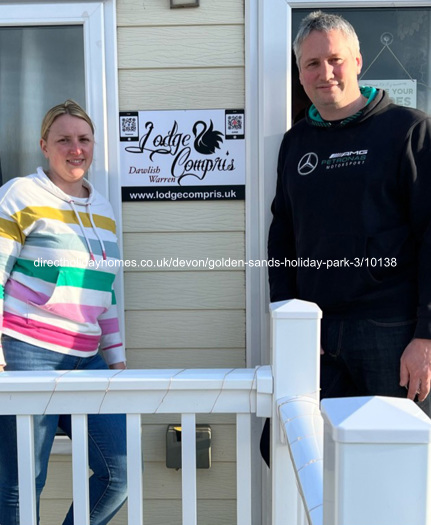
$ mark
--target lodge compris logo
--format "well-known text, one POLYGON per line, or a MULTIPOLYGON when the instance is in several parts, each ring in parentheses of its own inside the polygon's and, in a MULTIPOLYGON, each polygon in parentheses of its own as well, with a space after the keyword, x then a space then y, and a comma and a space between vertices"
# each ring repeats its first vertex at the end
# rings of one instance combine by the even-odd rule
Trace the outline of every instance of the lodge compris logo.
MULTIPOLYGON (((170 176, 161 177, 154 175, 149 177, 150 182, 176 182, 180 185, 185 177, 194 177, 202 181, 209 172, 231 171, 235 169, 235 160, 229 157, 229 151, 226 152, 224 157, 220 156, 213 158, 194 158, 193 152, 206 156, 213 155, 223 142, 223 133, 215 129, 212 120, 208 123, 201 120, 195 122, 192 128, 193 140, 190 133, 180 131, 178 123, 175 119, 170 130, 164 135, 156 132, 154 122, 149 121, 144 124, 145 131, 139 141, 139 146, 128 146, 124 149, 130 153, 147 154, 151 162, 157 161, 158 157, 167 155, 171 157, 170 176)), ((132 166, 129 174, 136 172, 132 166)))
POLYGON ((215 195, 214 200, 219 195, 231 195, 230 190, 239 197, 222 197, 224 198, 245 199, 245 141, 244 110, 210 110, 138 111, 120 112, 120 142, 122 189, 123 200, 129 200, 131 193, 144 195, 141 200, 152 200, 149 195, 155 196, 153 200, 160 200, 165 191, 157 192, 158 188, 170 186, 174 194, 188 200, 192 199, 191 195, 197 195, 196 187, 204 189, 203 195, 215 195))
POLYGON ((209 127, 204 121, 199 121, 194 124, 193 128, 193 132, 196 137, 194 143, 194 149, 198 152, 202 154, 209 155, 214 153, 216 149, 220 149, 220 145, 223 141, 223 133, 214 129, 212 120, 211 119, 209 127), (198 132, 199 127, 202 129, 198 132))

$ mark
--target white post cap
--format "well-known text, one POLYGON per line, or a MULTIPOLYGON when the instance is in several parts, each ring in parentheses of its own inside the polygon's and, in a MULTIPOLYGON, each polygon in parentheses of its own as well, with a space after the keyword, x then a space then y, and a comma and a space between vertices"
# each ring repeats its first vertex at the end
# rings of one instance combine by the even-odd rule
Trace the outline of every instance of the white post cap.
POLYGON ((281 301, 270 303, 270 311, 273 318, 305 319, 316 319, 322 317, 322 313, 319 307, 314 303, 296 299, 290 299, 292 300, 281 301))
POLYGON ((330 425, 332 438, 335 442, 352 443, 431 443, 431 419, 410 399, 376 396, 368 397, 333 398, 322 400, 321 404, 322 414, 326 423, 330 425))

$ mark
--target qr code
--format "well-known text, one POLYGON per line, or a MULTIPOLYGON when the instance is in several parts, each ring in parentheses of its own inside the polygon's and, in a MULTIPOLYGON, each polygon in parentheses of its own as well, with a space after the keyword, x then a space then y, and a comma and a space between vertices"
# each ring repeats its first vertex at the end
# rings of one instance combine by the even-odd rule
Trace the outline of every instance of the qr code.
POLYGON ((126 134, 129 133, 136 133, 137 129, 137 117, 123 117, 121 122, 122 124, 122 132, 126 134))
POLYGON ((242 130, 243 124, 243 115, 228 115, 227 120, 227 127, 228 131, 237 131, 242 130))

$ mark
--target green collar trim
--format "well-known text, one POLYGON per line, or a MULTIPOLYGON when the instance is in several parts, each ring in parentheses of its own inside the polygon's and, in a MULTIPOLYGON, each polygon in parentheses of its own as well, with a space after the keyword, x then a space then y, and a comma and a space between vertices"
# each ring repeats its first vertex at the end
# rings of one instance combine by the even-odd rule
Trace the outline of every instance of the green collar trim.
MULTIPOLYGON (((316 107, 313 104, 309 109, 308 115, 314 125, 325 127, 331 127, 335 125, 343 126, 350 122, 354 120, 362 114, 364 108, 347 118, 340 121, 327 121, 322 118, 316 107)), ((369 86, 360 86, 360 90, 361 94, 367 98, 367 102, 365 108, 376 97, 377 93, 377 89, 373 87, 369 86)))

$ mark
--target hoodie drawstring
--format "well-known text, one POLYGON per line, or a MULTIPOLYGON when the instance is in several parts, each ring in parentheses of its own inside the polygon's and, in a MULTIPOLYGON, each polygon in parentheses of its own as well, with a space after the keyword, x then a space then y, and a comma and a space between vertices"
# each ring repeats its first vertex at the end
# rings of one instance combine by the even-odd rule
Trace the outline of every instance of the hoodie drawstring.
MULTIPOLYGON (((71 199, 68 201, 71 207, 74 212, 79 224, 87 245, 91 260, 95 262, 95 257, 93 252, 83 224, 78 211, 77 210, 74 201, 71 199)), ((98 232, 92 215, 90 203, 86 203, 86 207, 94 233, 100 244, 102 252, 103 260, 106 260, 106 252, 104 244, 98 232)))
POLYGON ((95 234, 99 242, 101 247, 103 260, 107 260, 105 247, 103 241, 98 232, 96 225, 95 225, 91 210, 91 206, 88 202, 86 205, 92 227, 95 234))

